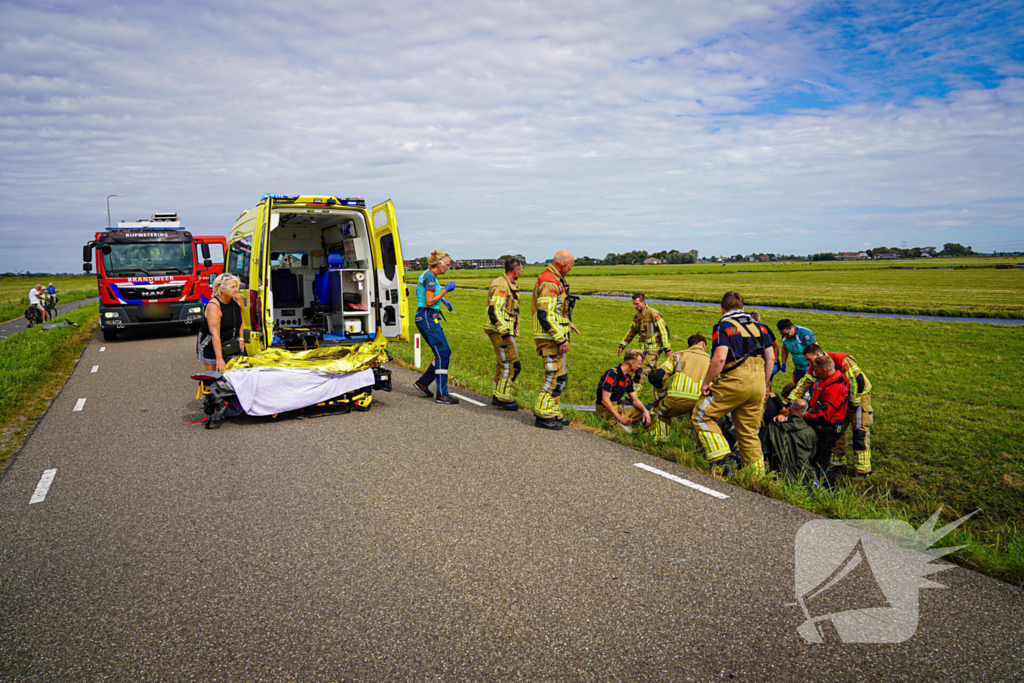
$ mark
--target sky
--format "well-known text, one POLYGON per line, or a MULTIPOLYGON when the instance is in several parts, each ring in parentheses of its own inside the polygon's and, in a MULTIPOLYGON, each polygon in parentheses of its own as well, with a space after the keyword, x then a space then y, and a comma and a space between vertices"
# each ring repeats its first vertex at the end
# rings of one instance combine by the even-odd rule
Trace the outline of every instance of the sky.
POLYGON ((107 224, 106 195, 114 223, 174 210, 194 234, 226 234, 240 211, 254 207, 265 193, 364 196, 368 204, 394 199, 406 258, 445 248, 456 258, 492 258, 510 252, 541 261, 562 248, 593 257, 632 250, 697 249, 702 256, 758 252, 805 253, 960 242, 981 251, 1024 249, 1024 2, 730 0, 541 2, 476 0, 282 3, 263 0, 113 3, 91 2, 0 2, 0 271, 80 271, 81 246, 107 224))

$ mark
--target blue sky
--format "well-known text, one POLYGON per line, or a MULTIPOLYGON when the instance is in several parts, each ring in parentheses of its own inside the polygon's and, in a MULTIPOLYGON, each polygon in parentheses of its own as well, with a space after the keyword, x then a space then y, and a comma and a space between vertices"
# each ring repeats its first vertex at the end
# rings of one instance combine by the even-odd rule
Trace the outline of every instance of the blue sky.
POLYGON ((0 270, 77 270, 81 245, 106 222, 105 195, 126 193, 110 201, 114 221, 175 209, 195 233, 225 234, 240 210, 253 207, 264 193, 325 193, 394 199, 408 256, 444 247, 458 257, 490 257, 513 250, 539 261, 561 247, 598 258, 611 251, 697 248, 703 255, 761 251, 805 253, 901 244, 934 245, 953 240, 981 249, 1024 249, 1024 6, 1018 2, 872 2, 733 1, 541 3, 466 2, 304 3, 301 8, 256 0, 249 2, 0 4, 0 236, 0 270))

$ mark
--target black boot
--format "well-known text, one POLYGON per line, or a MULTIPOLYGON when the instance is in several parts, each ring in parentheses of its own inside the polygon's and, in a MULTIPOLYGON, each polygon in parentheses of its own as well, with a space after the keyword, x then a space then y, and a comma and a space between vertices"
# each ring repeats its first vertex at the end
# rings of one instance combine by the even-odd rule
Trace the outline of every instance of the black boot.
POLYGON ((564 426, 555 418, 544 418, 537 416, 535 422, 535 426, 539 428, 553 430, 561 430, 564 426))
POLYGON ((492 397, 492 405, 500 408, 504 410, 512 411, 516 411, 520 408, 518 404, 515 400, 506 402, 501 400, 496 397, 492 397))

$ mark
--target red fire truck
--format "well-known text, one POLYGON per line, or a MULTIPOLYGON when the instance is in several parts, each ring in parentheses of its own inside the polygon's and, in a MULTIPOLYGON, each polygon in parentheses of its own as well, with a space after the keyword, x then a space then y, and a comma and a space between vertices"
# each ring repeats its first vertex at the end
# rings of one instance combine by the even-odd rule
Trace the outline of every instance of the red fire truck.
POLYGON ((155 213, 147 220, 119 223, 117 227, 95 233, 95 238, 83 247, 83 271, 92 272, 94 252, 100 300, 100 321, 104 339, 113 342, 120 330, 148 326, 185 326, 196 330, 203 320, 205 305, 212 295, 211 285, 216 276, 223 272, 227 238, 218 236, 194 236, 183 228, 176 213, 155 213))

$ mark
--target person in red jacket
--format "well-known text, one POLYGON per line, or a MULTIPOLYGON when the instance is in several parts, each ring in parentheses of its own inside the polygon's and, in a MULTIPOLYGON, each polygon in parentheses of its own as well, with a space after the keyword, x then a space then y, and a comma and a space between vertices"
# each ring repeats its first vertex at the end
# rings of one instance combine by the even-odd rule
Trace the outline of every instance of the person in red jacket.
POLYGON ((817 381, 814 385, 805 422, 814 428, 817 435, 817 446, 813 463, 817 475, 816 484, 831 487, 833 483, 830 467, 831 453, 839 437, 843 434, 849 403, 849 384, 845 374, 836 367, 832 358, 826 354, 814 359, 811 367, 817 381))

